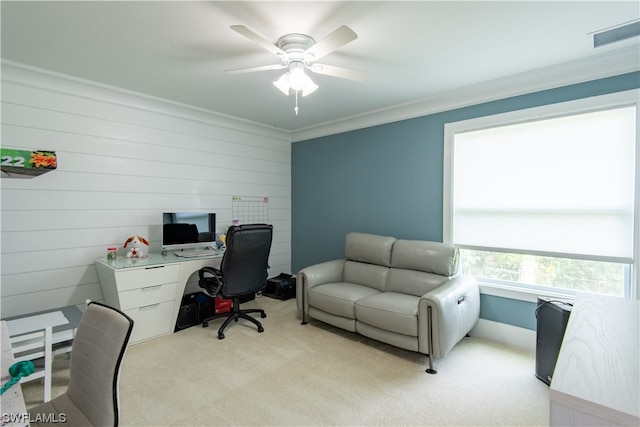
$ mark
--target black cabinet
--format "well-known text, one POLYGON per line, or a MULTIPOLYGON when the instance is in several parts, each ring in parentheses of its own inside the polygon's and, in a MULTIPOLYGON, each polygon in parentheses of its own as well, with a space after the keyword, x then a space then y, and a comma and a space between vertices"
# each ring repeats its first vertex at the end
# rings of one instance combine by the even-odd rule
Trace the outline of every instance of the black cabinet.
POLYGON ((536 310, 537 325, 536 364, 536 377, 548 385, 550 385, 560 349, 573 304, 571 301, 555 299, 543 297, 539 297, 536 310))

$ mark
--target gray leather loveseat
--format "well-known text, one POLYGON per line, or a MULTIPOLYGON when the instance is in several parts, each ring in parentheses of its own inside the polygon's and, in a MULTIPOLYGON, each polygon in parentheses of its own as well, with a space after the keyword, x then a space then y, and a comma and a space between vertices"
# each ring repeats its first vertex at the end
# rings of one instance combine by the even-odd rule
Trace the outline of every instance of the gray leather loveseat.
POLYGON ((296 284, 297 306, 302 313, 303 325, 308 317, 405 349, 429 355, 429 373, 434 373, 433 357, 442 358, 476 325, 479 315, 479 291, 477 283, 473 277, 459 274, 459 253, 457 248, 438 242, 403 240, 392 237, 360 233, 350 233, 346 236, 345 259, 335 260, 307 267, 298 272, 296 284))

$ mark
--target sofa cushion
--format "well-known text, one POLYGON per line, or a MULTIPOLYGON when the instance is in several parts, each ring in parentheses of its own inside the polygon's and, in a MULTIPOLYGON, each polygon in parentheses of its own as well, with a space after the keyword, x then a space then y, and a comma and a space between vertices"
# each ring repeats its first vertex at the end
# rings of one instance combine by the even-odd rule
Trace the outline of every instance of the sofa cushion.
POLYGON ((308 294, 309 305, 331 314, 351 319, 355 319, 355 302, 363 298, 379 293, 380 292, 370 287, 355 284, 346 282, 339 282, 319 285, 309 289, 308 294))
POLYGON ((450 279, 445 276, 420 271, 392 268, 390 268, 385 291, 396 292, 408 294, 419 297, 442 285, 450 279))
POLYGON ((388 280, 389 268, 378 265, 362 263, 363 262, 345 261, 343 271, 342 281, 361 285, 373 288, 379 291, 384 291, 388 280))
POLYGON ((394 243, 392 254, 392 261, 391 266, 397 268, 427 272, 449 277, 455 275, 458 271, 459 252, 457 248, 453 246, 438 242, 407 240, 399 240, 394 243))
POLYGON ((356 329, 357 321, 352 318, 348 318, 331 314, 317 309, 310 305, 308 313, 310 317, 323 322, 348 331, 353 332, 357 332, 357 327, 356 329))
POLYGON ((347 260, 357 261, 366 263, 375 264, 388 267, 391 265, 391 253, 394 243, 397 239, 393 237, 373 235, 371 234, 353 232, 346 235, 345 256, 347 260))
POLYGON ((378 294, 372 295, 357 301, 355 311, 358 322, 362 322, 384 330, 405 335, 416 337, 418 336, 418 320, 417 320, 419 297, 395 292, 386 292, 378 294))
POLYGON ((419 352, 419 338, 414 336, 399 334, 369 325, 363 322, 355 321, 355 332, 367 337, 401 348, 412 351, 419 352))

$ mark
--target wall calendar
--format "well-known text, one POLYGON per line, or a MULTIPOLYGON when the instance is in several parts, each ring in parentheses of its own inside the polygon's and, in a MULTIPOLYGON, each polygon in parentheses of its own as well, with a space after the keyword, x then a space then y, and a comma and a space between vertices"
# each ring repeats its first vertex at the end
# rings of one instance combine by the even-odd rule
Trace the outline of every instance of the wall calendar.
POLYGON ((258 197, 232 196, 232 225, 238 225, 256 223, 268 223, 268 217, 269 197, 258 197))

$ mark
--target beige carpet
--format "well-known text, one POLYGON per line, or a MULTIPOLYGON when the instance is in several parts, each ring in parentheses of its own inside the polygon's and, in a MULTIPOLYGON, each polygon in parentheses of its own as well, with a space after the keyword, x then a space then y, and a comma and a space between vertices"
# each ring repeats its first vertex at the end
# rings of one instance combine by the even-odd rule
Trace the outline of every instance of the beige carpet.
MULTIPOLYGON (((196 326, 162 338, 130 347, 124 361, 120 380, 121 424, 125 426, 214 425, 243 426, 303 425, 448 426, 533 426, 548 425, 548 387, 534 377, 535 356, 474 338, 464 338, 445 359, 436 360, 437 375, 425 374, 426 356, 399 349, 313 321, 305 326, 301 325, 295 309, 295 300, 283 301, 263 297, 244 305, 266 308, 268 317, 262 320, 266 332, 260 334, 247 322, 240 321, 228 329, 224 340, 217 340, 217 328, 223 320, 216 320, 207 328, 196 326)), ((68 373, 68 360, 56 358, 53 396, 65 390, 68 373)), ((42 386, 35 381, 23 385, 28 407, 42 400, 42 386)))

